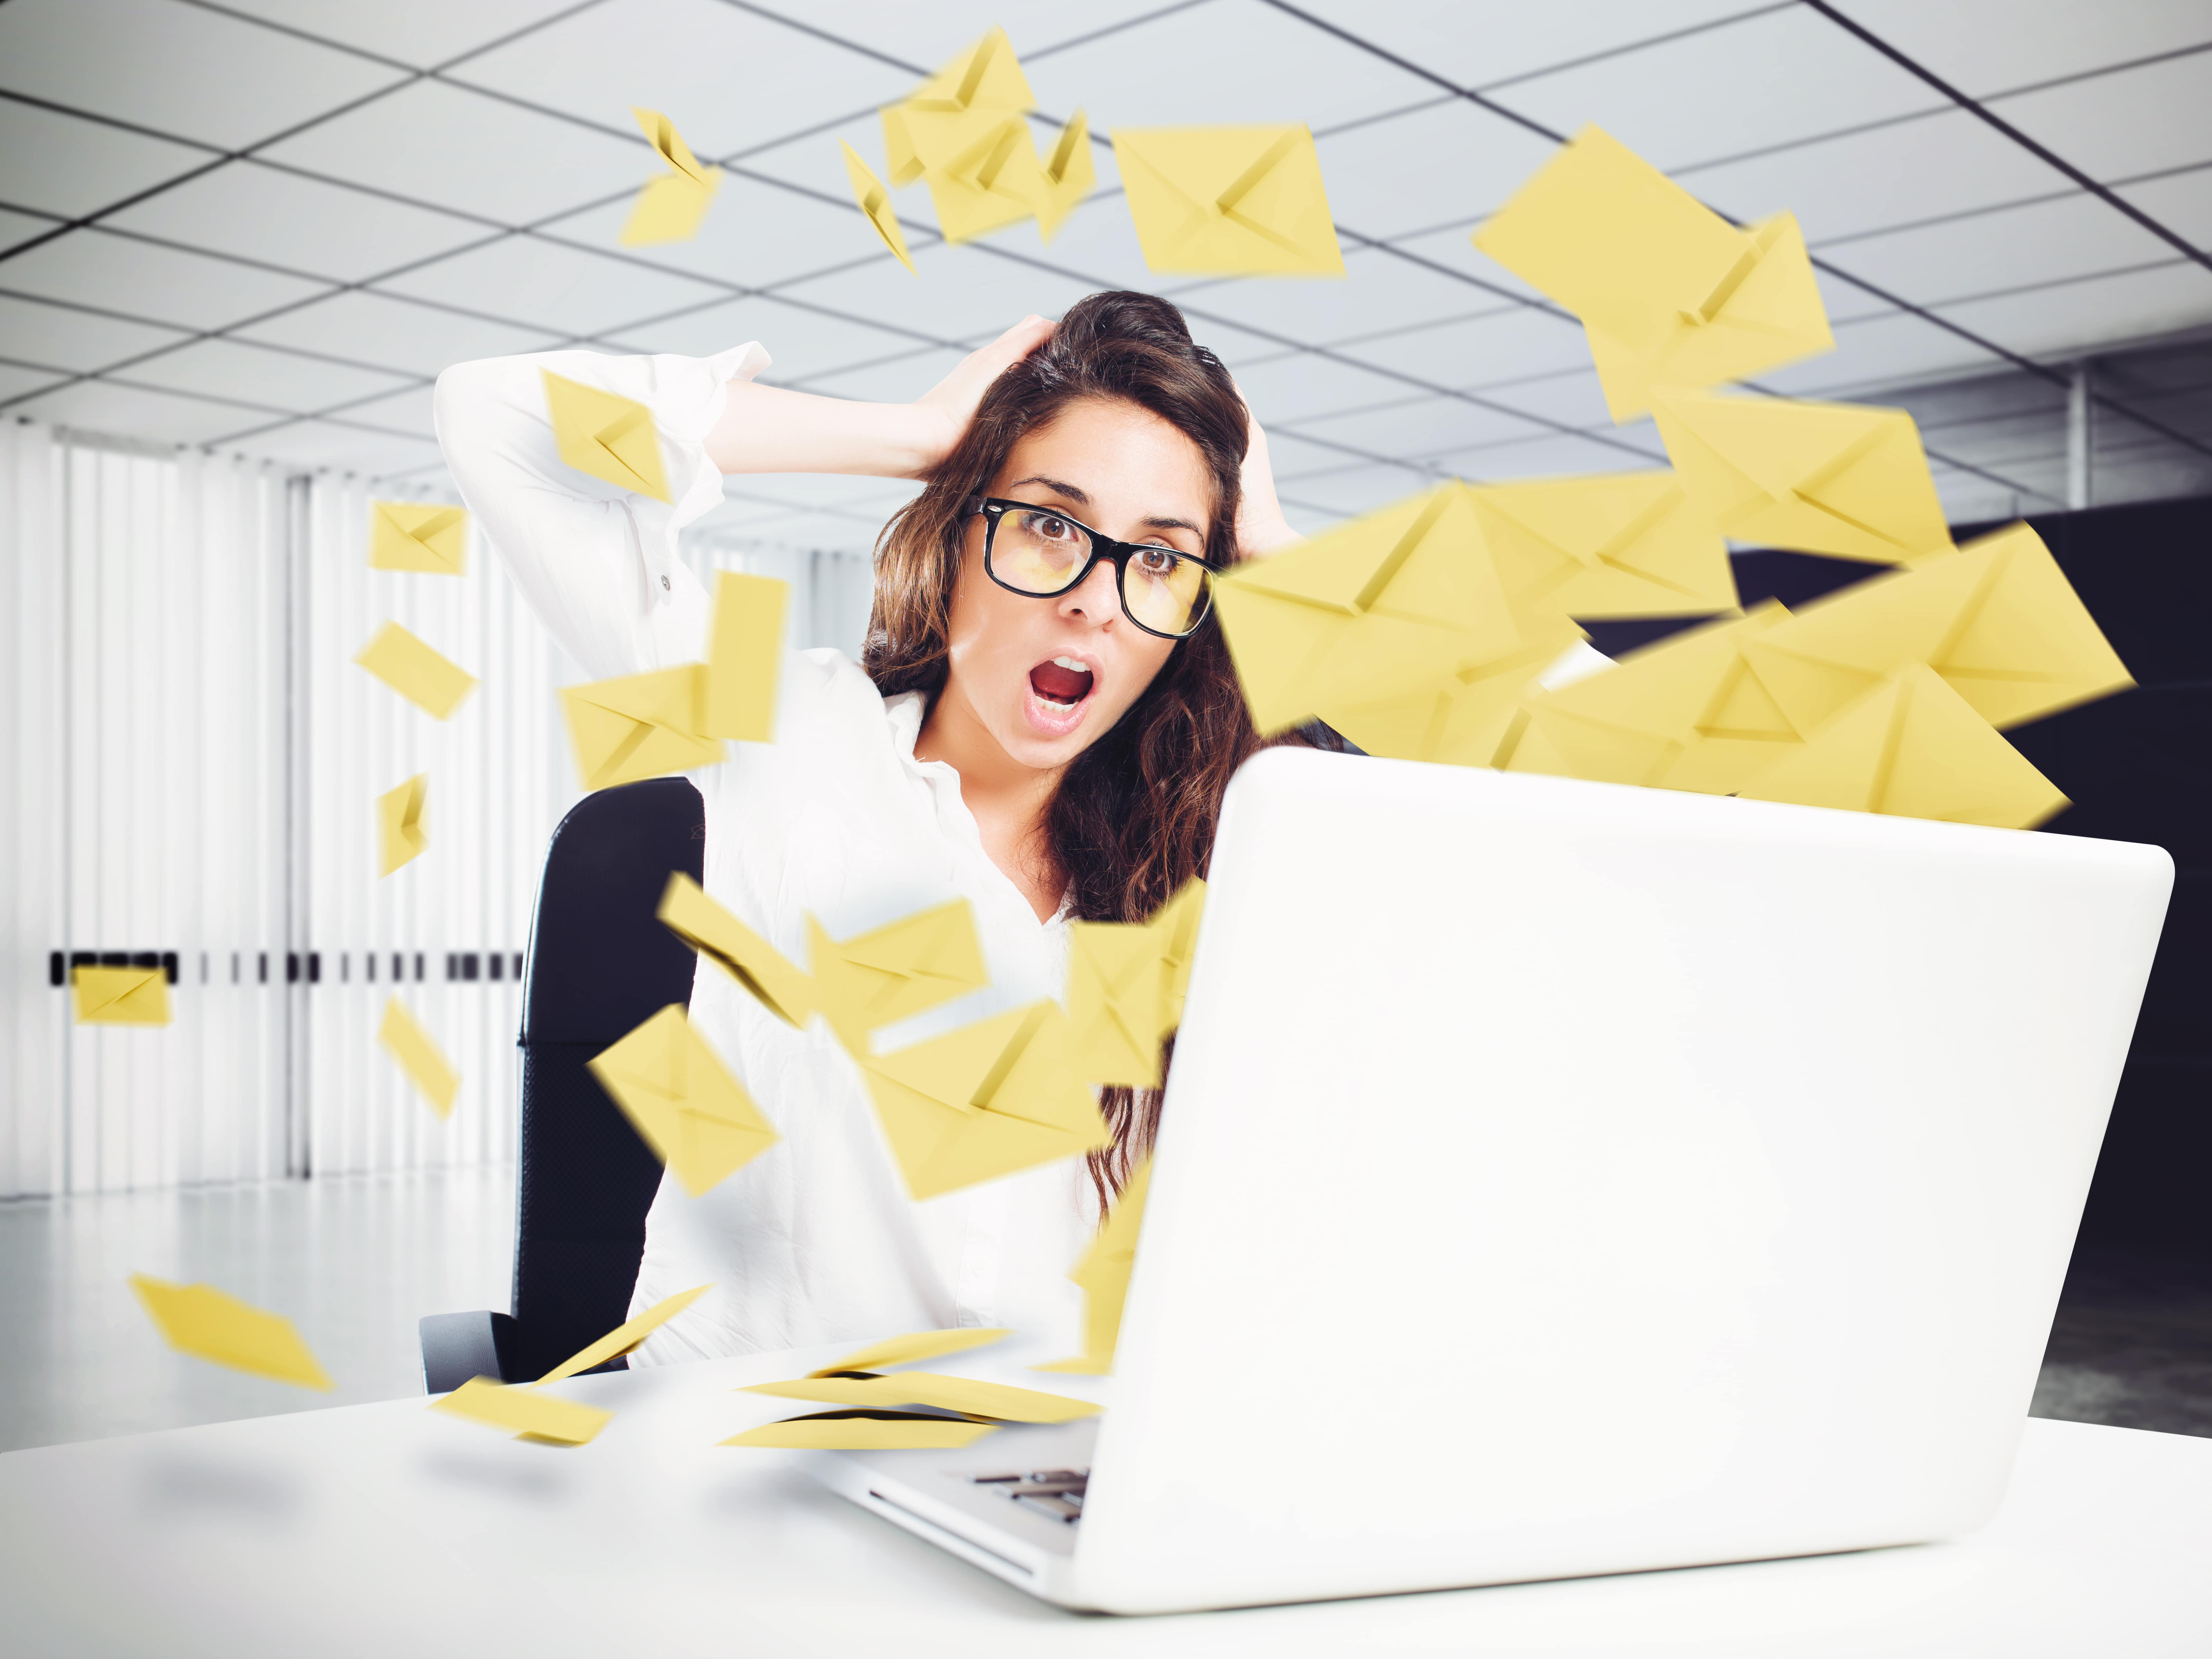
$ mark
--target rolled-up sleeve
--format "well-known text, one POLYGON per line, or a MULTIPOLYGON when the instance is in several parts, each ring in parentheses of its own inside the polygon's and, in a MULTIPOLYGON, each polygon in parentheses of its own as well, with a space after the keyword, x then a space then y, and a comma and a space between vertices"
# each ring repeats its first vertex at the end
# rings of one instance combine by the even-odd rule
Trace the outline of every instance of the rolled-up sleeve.
POLYGON ((721 480, 703 445, 725 408, 728 381, 753 378, 770 360, 756 343, 702 359, 562 352, 483 360, 448 368, 436 383, 435 418, 439 442, 466 505, 545 628, 588 674, 602 678, 666 666, 703 656, 709 605, 704 588, 676 556, 677 533, 721 501, 721 480), (665 502, 629 491, 568 466, 560 458, 547 407, 543 371, 635 400, 652 411, 672 500, 665 502))

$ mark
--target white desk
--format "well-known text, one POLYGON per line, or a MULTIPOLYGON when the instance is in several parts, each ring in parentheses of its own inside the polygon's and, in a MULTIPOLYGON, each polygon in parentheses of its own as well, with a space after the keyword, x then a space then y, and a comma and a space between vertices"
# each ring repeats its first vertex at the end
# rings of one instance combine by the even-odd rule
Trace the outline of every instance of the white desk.
MULTIPOLYGON (((1994 1526, 1960 1543, 1765 1564, 1151 1620, 1087 1618, 1045 1606, 825 1493, 777 1453, 717 1448, 717 1439, 803 1406, 727 1391, 735 1384, 793 1376, 834 1356, 825 1350, 574 1380, 562 1391, 619 1410, 596 1443, 579 1449, 523 1443, 404 1400, 0 1455, 0 1651, 27 1656, 485 1656, 732 1655, 907 1656, 1141 1653, 1148 1659, 1233 1653, 1742 1656, 1923 1655, 1937 1659, 2212 1656, 2212 1440, 2031 1420, 2008 1507, 1994 1526)), ((975 1355, 975 1374, 1022 1376, 975 1355)))

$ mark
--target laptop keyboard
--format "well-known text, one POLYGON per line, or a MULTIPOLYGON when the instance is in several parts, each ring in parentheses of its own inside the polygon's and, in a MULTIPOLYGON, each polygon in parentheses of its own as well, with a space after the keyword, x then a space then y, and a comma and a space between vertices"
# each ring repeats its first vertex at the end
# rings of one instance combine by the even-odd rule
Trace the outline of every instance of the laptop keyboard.
POLYGON ((1089 1470, 1085 1468, 972 1476, 973 1484, 996 1492, 1026 1510, 1070 1525, 1080 1521, 1089 1470))

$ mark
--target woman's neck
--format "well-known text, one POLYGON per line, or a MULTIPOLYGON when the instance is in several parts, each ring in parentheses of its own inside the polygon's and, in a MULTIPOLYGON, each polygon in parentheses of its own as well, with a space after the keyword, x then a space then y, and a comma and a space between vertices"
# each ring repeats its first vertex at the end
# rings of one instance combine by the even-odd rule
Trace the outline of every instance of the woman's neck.
POLYGON ((1043 822, 1064 767, 1042 770, 1023 765, 1006 752, 963 699, 949 686, 933 699, 914 748, 917 760, 946 763, 960 775, 963 800, 975 818, 986 854, 1025 896, 1040 921, 1049 919, 1058 909, 1066 880, 1053 858, 1043 822))

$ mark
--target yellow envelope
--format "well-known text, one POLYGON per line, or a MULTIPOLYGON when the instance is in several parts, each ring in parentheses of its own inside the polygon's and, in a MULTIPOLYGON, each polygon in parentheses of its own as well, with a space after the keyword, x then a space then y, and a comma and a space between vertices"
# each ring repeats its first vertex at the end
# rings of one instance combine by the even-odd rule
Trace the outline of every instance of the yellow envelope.
POLYGON ((1658 386, 1700 387, 1749 376, 1834 347, 1802 231, 1788 213, 1742 230, 1728 223, 1600 129, 1586 125, 1472 238, 1475 246, 1582 319, 1613 418, 1622 422, 1646 411, 1658 386))
POLYGON ((465 573, 468 521, 467 511, 458 507, 376 501, 371 503, 369 564, 373 568, 460 575, 465 573))
POLYGON ((510 1387, 486 1376, 477 1376, 441 1398, 432 1401, 429 1408, 514 1432, 520 1438, 578 1445, 590 1443, 614 1413, 525 1387, 510 1387))
POLYGON ((1768 546, 1882 563, 1908 562, 1949 549, 1950 535, 1914 422, 1905 410, 1777 399, 1755 399, 1670 391, 1655 396, 1654 411, 1662 438, 1695 504, 1729 537, 1768 546))
POLYGON ((1137 1166, 1090 1246, 1069 1276, 1085 1293, 1085 1354, 1039 1365, 1031 1369, 1070 1374, 1105 1375, 1111 1371, 1149 1184, 1151 1164, 1149 1158, 1137 1166))
POLYGON ((1330 726, 1370 755, 1437 763, 1484 767, 1498 765, 1516 730, 1522 698, 1534 690, 1534 680, 1583 635, 1580 629, 1561 618, 1533 623, 1529 634, 1493 653, 1464 661, 1424 685, 1383 698, 1330 705, 1321 714, 1330 726))
POLYGON ((720 763, 726 756, 721 741, 703 733, 708 675, 704 665, 685 664, 675 668, 594 682, 560 691, 579 771, 585 787, 591 790, 720 763))
POLYGON ((1025 1423, 1063 1423, 1097 1414, 1103 1408, 1092 1401, 973 1379, 923 1372, 903 1371, 881 1376, 805 1378, 749 1387, 745 1391, 848 1406, 876 1408, 916 1407, 957 1412, 966 1416, 1025 1423))
POLYGON ((448 720, 477 684, 477 680, 397 623, 389 622, 353 659, 391 688, 437 719, 448 720))
POLYGON ((1802 608, 1786 624, 1765 632, 1746 650, 1780 706, 1801 731, 1821 724, 1908 662, 1925 662, 1991 725, 2007 728, 2129 688, 2133 680, 2035 532, 2021 523, 1901 573, 1860 584, 1802 608))
POLYGON ((811 1377, 824 1377, 909 1364, 995 1343, 1012 1333, 1008 1328, 963 1328, 921 1332, 893 1337, 863 1348, 808 1375, 811 1377))
POLYGON ((1723 538, 1709 517, 1695 508, 1676 474, 1656 471, 1474 487, 1471 493, 1486 548, 1508 599, 1518 608, 1580 618, 1698 615, 1737 611, 1738 596, 1723 538))
POLYGON ((946 1449, 967 1446, 1001 1426, 996 1423, 928 1414, 863 1409, 848 1409, 808 1415, 763 1425, 719 1442, 721 1445, 805 1449, 869 1450, 899 1449, 946 1449))
POLYGON ((1913 662, 1810 735, 1807 742, 1761 772, 1739 792, 1742 798, 2023 830, 2039 824, 2069 803, 2058 790, 1933 670, 1913 662))
POLYGON ((427 789, 427 775, 417 775, 402 785, 378 798, 381 875, 386 877, 427 849, 427 835, 422 822, 427 789))
POLYGON ((134 1273, 129 1281, 167 1343, 178 1351, 258 1376, 316 1390, 331 1391, 335 1386, 288 1318, 247 1304, 207 1284, 180 1285, 134 1273))
POLYGON ((811 980, 817 1006, 849 1051, 865 1057, 868 1032, 913 1016, 990 983, 969 901, 962 897, 842 941, 833 941, 818 923, 809 917, 811 980))
POLYGON ((948 242, 961 243, 1036 214, 1045 192, 1044 174, 1026 118, 1018 116, 1008 118, 974 147, 946 166, 928 170, 925 174, 941 233, 948 242))
POLYGON ((166 970, 160 967, 106 967, 86 964, 71 970, 76 1024, 167 1025, 173 1019, 166 970))
POLYGON ((1036 101, 1004 28, 994 27, 927 80, 908 98, 880 112, 887 162, 892 185, 904 186, 932 171, 949 167, 1012 118, 1036 107, 1036 101))
POLYGON ((1303 125, 1115 130, 1109 135, 1146 264, 1154 272, 1231 276, 1345 276, 1312 134, 1303 125))
POLYGON ((1074 922, 1070 925, 1067 991, 1073 1062, 1085 1082, 1144 1088, 1160 1087, 1161 1043, 1178 1026, 1206 890, 1203 881, 1194 878, 1180 888, 1147 922, 1133 924, 1074 922))
POLYGON ((666 1297, 575 1354, 540 1377, 533 1387, 539 1387, 584 1372, 635 1349, 652 1333, 688 1307, 713 1285, 702 1285, 666 1297))
POLYGON ((701 732, 708 737, 765 743, 774 741, 776 697, 784 659, 783 643, 790 585, 780 580, 725 570, 718 574, 701 732))
POLYGON ((658 917, 684 940, 727 972, 767 1008, 792 1026, 804 1028, 815 1009, 813 982, 772 946, 703 891, 689 876, 679 871, 672 874, 658 909, 658 917))
POLYGON ((1069 1060, 1067 1022, 1055 1002, 1047 999, 890 1054, 860 1060, 884 1131, 913 1197, 921 1200, 1111 1144, 1112 1138, 1089 1091, 1077 1079, 1069 1060))
POLYGON ((1086 114, 1079 106, 1061 131, 1050 157, 1045 160, 1036 210, 1042 240, 1048 245, 1067 216, 1091 193, 1097 181, 1086 114))
POLYGON ((885 246, 911 273, 918 276, 890 200, 888 190, 851 147, 841 141, 841 147, 857 204, 885 246))
POLYGON ((666 502, 672 501, 652 412, 643 404, 541 370, 550 420, 560 458, 566 465, 624 489, 666 502))
POLYGON ((442 1121, 451 1116, 461 1081, 460 1076, 428 1032, 395 995, 389 998, 378 1034, 378 1040, 442 1121))
POLYGON ((701 164, 678 134, 669 117, 658 112, 634 107, 632 112, 651 143, 672 172, 651 180, 642 188, 618 240, 626 246, 689 240, 696 235, 721 180, 721 168, 701 164))
POLYGON ((643 1138, 694 1197, 702 1195, 781 1139, 711 1048, 690 1024, 682 1006, 672 1003, 589 1061, 590 1069, 643 1138))
POLYGON ((1449 483, 1404 500, 1261 561, 1251 562, 1217 582, 1215 604, 1253 719, 1263 734, 1273 734, 1340 706, 1369 702, 1429 684, 1468 662, 1502 653, 1521 643, 1521 630, 1485 548, 1472 499, 1464 485, 1449 483))

